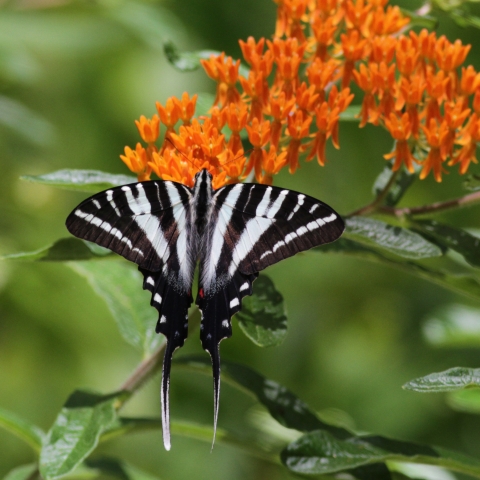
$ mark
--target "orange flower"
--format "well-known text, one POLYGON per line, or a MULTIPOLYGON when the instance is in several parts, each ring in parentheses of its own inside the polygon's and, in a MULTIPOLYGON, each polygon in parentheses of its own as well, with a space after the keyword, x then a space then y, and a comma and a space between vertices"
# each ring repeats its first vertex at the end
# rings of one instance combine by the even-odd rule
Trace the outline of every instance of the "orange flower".
POLYGON ((395 150, 388 154, 384 155, 384 158, 388 160, 394 158, 395 160, 392 170, 394 171, 398 170, 403 163, 410 173, 414 173, 413 161, 416 161, 411 152, 408 141, 412 132, 412 125, 408 113, 404 113, 400 120, 394 113, 390 113, 389 118, 385 118, 385 124, 395 141, 395 150))
POLYGON ((437 182, 441 182, 442 180, 441 175, 447 171, 442 167, 442 163, 446 160, 446 149, 445 142, 447 140, 448 130, 448 126, 444 120, 439 126, 437 122, 433 117, 429 123, 428 128, 422 125, 421 127, 424 132, 430 148, 427 158, 422 162, 423 166, 419 178, 424 180, 433 168, 434 177, 437 182))
POLYGON ((314 85, 316 93, 319 93, 318 101, 322 103, 325 99, 325 91, 330 83, 337 79, 339 71, 339 62, 335 59, 330 59, 324 63, 320 58, 316 58, 313 62, 306 70, 307 77, 310 85, 314 85))
POLYGON ((460 163, 460 167, 459 174, 465 174, 471 162, 478 163, 476 156, 476 152, 477 144, 480 140, 480 121, 477 113, 473 113, 466 126, 462 130, 460 134, 460 138, 456 143, 462 146, 459 153, 449 162, 449 165, 454 165, 460 163))
POLYGON ((238 72, 240 65, 240 60, 233 62, 232 57, 225 57, 225 53, 223 52, 217 56, 211 55, 209 60, 200 59, 200 61, 208 76, 217 82, 217 93, 214 105, 220 104, 222 107, 230 103, 237 103, 240 99, 240 94, 236 88, 236 84, 238 79, 238 72))
POLYGON ((263 116, 263 110, 268 106, 269 86, 267 81, 263 74, 252 71, 250 71, 248 80, 241 76, 239 78, 241 84, 246 96, 246 101, 250 103, 249 122, 254 118, 261 120, 263 116))
POLYGON ((405 77, 410 77, 414 73, 418 63, 420 55, 420 51, 414 47, 414 41, 410 38, 403 36, 396 42, 396 49, 395 47, 396 57, 396 64, 397 68, 401 74, 405 77))
POLYGON ((271 146, 268 152, 263 149, 262 168, 264 172, 265 172, 259 180, 260 183, 270 185, 273 183, 273 175, 277 174, 287 163, 287 151, 283 151, 278 156, 275 147, 271 146))
POLYGON ((353 29, 360 30, 367 22, 367 18, 369 13, 373 6, 368 2, 365 4, 364 0, 357 0, 354 4, 352 0, 347 0, 345 3, 345 22, 348 31, 353 29))
MULTIPOLYGON (((379 63, 383 61, 388 64, 392 62, 399 40, 391 36, 387 35, 383 35, 381 36, 377 36, 372 38, 370 45, 371 48, 370 61, 373 62, 379 63)), ((398 63, 398 57, 397 60, 398 63)))
POLYGON ((389 6, 385 11, 383 6, 378 6, 371 16, 371 22, 368 27, 368 31, 364 30, 362 33, 367 37, 375 35, 385 35, 398 33, 401 30, 410 22, 410 19, 403 16, 398 6, 389 6))
POLYGON ((325 61, 328 57, 328 47, 332 45, 334 41, 334 36, 338 25, 338 21, 335 17, 331 16, 322 19, 318 14, 312 23, 312 28, 316 42, 316 49, 315 56, 323 61, 325 61))
POLYGON ((425 81, 421 75, 415 75, 409 79, 405 78, 402 78, 397 89, 397 99, 395 105, 395 111, 400 112, 405 106, 406 113, 408 113, 411 125, 412 134, 416 139, 418 136, 420 126, 419 109, 425 88, 425 81))
POLYGON ((182 121, 184 125, 189 125, 192 118, 195 112, 196 102, 198 97, 197 93, 190 98, 188 93, 184 92, 182 95, 182 100, 177 99, 176 97, 172 97, 174 103, 178 111, 178 116, 182 121))
POLYGON ((145 116, 141 115, 140 120, 135 120, 135 123, 142 139, 147 143, 154 143, 158 139, 159 133, 159 125, 160 121, 159 116, 155 114, 151 119, 147 119, 145 116))
POLYGON ((355 80, 358 85, 365 93, 362 103, 360 115, 361 121, 359 127, 361 128, 365 126, 367 122, 378 124, 379 114, 376 104, 374 95, 376 92, 376 87, 374 83, 376 64, 374 64, 373 71, 363 64, 360 64, 359 71, 352 71, 355 80))
POLYGON ((356 30, 351 30, 349 33, 340 35, 343 53, 345 60, 342 76, 342 89, 349 85, 354 67, 355 62, 361 59, 366 54, 367 44, 367 39, 360 39, 360 33, 356 30))
POLYGON ((277 98, 272 97, 270 98, 268 114, 273 117, 271 125, 271 134, 270 141, 272 145, 278 148, 282 129, 282 125, 286 122, 287 117, 295 106, 295 98, 287 100, 284 92, 281 92, 277 98))
POLYGON ((263 178, 262 177, 263 147, 269 142, 271 129, 269 120, 260 122, 256 117, 252 121, 251 125, 246 125, 246 129, 248 133, 249 140, 253 147, 254 147, 247 165, 245 175, 248 175, 251 171, 254 166, 255 168, 255 174, 257 179, 263 178))
POLYGON ((430 98, 429 98, 424 112, 426 115, 426 124, 430 125, 430 119, 441 119, 440 106, 443 101, 448 98, 447 93, 447 87, 450 82, 450 78, 446 76, 445 72, 443 71, 434 72, 432 67, 427 67, 426 72, 427 73, 426 80, 426 90, 430 98))
POLYGON ((241 130, 244 129, 247 122, 248 112, 246 104, 236 104, 232 103, 224 110, 228 126, 232 132, 227 146, 234 156, 241 150, 243 150, 240 134, 241 130))
POLYGON ((120 155, 121 160, 126 164, 129 169, 137 175, 139 181, 150 180, 150 175, 152 170, 149 164, 149 160, 147 152, 141 145, 140 143, 137 143, 135 151, 130 148, 131 147, 126 146, 124 150, 126 155, 120 155))
POLYGON ((287 162, 289 165, 289 172, 294 173, 298 167, 298 161, 301 145, 301 140, 309 135, 309 128, 312 121, 312 117, 301 110, 297 110, 294 114, 287 117, 287 125, 286 134, 291 137, 288 147, 287 154, 287 162))

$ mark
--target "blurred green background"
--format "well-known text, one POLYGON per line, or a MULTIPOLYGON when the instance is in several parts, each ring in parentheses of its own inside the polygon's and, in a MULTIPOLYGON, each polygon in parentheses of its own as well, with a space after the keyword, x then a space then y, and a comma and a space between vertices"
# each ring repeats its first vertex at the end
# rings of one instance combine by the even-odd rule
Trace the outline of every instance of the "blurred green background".
MULTIPOLYGON (((65 217, 86 195, 23 182, 19 176, 42 174, 66 167, 128 173, 119 158, 125 145, 134 146, 138 139, 134 118, 155 113, 154 104, 183 93, 214 92, 215 85, 200 70, 188 74, 177 72, 163 57, 162 43, 170 38, 183 50, 216 49, 239 58, 238 39, 273 35, 276 5, 270 0, 97 1, 39 0, 3 0, 0 7, 0 254, 37 250, 66 235, 65 217)), ((279 348, 260 349, 247 340, 234 321, 234 336, 222 344, 221 357, 251 366, 260 373, 287 386, 317 411, 326 410, 357 430, 454 448, 479 457, 480 453, 480 417, 451 410, 443 396, 430 396, 401 390, 402 384, 413 378, 458 365, 479 367, 478 346, 437 347, 425 333, 430 322, 454 303, 479 308, 476 303, 417 278, 364 261, 332 255, 304 254, 270 268, 268 273, 285 297, 289 316, 289 336, 279 348)), ((63 264, 1 262, 0 267, 0 406, 24 417, 47 430, 70 392, 80 386, 106 392, 115 391, 140 360, 137 352, 123 342, 104 303, 77 274, 63 264)), ((294 177, 283 171, 274 183, 316 196, 345 214, 370 201, 372 183, 385 164, 382 155, 391 149, 391 138, 384 132, 369 126, 360 131, 354 122, 340 125, 340 150, 329 149, 327 167, 304 163, 294 177)), ((174 436, 172 452, 164 452, 160 431, 130 436, 104 444, 100 452, 122 458, 162 478, 195 479, 291 478, 284 469, 262 463, 230 447, 217 444, 210 455, 210 445, 174 436)), ((211 425, 213 406, 211 379, 172 369, 171 416, 211 425)), ((253 401, 224 383, 218 425, 239 432, 254 428, 253 401)), ((461 179, 453 172, 439 186, 431 178, 413 185, 401 205, 416 205, 461 195, 461 179)), ((29 447, 0 429, 0 475, 34 459, 29 447)), ((127 406, 126 414, 159 416, 158 376, 127 406)), ((438 32, 474 45, 467 62, 479 69, 478 29, 461 29, 441 15, 438 32)), ((479 229, 479 207, 439 217, 466 228, 479 229)), ((180 354, 203 353, 195 331, 180 354)), ((472 322, 479 327, 480 313, 475 309, 472 322)))

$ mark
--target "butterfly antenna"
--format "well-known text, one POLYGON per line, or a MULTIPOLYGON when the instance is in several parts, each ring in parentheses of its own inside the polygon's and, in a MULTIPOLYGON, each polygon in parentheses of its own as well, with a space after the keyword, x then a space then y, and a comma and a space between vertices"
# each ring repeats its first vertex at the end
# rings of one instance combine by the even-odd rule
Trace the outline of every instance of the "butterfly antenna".
POLYGON ((179 154, 184 157, 186 161, 188 161, 194 168, 198 168, 197 167, 191 159, 190 160, 186 154, 185 156, 185 153, 178 149, 174 143, 170 138, 166 137, 165 136, 165 141, 167 141, 171 144, 178 154, 179 154))
POLYGON ((171 342, 167 341, 162 370, 161 395, 162 417, 162 424, 163 440, 165 449, 169 451, 171 447, 170 433, 169 390, 170 379, 171 363, 174 349, 171 342))

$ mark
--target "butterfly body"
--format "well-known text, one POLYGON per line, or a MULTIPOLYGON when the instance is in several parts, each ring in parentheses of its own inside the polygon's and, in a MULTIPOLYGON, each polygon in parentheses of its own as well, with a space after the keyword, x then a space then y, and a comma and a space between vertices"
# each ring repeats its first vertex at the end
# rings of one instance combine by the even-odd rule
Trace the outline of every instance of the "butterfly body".
POLYGON ((199 282, 196 303, 202 313, 200 336, 203 348, 211 355, 214 380, 214 408, 215 428, 217 423, 220 382, 219 342, 232 335, 231 318, 240 309, 243 297, 252 293, 252 284, 261 270, 279 261, 316 246, 336 240, 344 231, 344 224, 339 215, 327 205, 307 195, 276 187, 254 184, 231 184, 214 191, 210 173, 204 169, 197 173, 193 189, 172 181, 149 181, 113 188, 95 195, 81 203, 67 218, 66 226, 73 235, 96 243, 112 250, 137 264, 144 277, 143 287, 152 293, 151 305, 160 312, 155 331, 165 335, 167 339, 162 378, 162 415, 164 444, 168 451, 170 447, 169 416, 169 384, 171 360, 175 350, 183 345, 188 333, 188 309, 192 302, 192 286, 195 267, 199 262, 199 282))

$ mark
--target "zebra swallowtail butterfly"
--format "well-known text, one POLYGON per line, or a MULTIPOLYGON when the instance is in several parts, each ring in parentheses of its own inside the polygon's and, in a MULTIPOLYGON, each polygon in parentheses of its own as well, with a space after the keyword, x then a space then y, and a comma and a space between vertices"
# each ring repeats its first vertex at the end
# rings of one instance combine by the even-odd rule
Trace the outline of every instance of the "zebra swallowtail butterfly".
POLYGON ((144 181, 110 189, 86 199, 67 217, 66 226, 73 235, 98 244, 111 250, 137 264, 144 277, 143 287, 152 293, 151 305, 160 312, 155 332, 164 334, 167 340, 163 366, 161 394, 163 436, 165 448, 170 450, 169 409, 169 384, 172 355, 176 349, 182 347, 187 336, 189 307, 193 301, 192 286, 194 271, 198 260, 200 272, 196 303, 202 313, 200 338, 203 348, 211 355, 214 381, 214 440, 218 415, 220 383, 219 342, 232 335, 231 316, 241 309, 242 298, 252 294, 252 284, 260 271, 273 264, 307 249, 336 240, 344 231, 344 223, 338 214, 327 205, 307 195, 276 187, 257 184, 231 184, 213 191, 211 174, 205 168, 197 173, 193 189, 171 181, 144 181))

